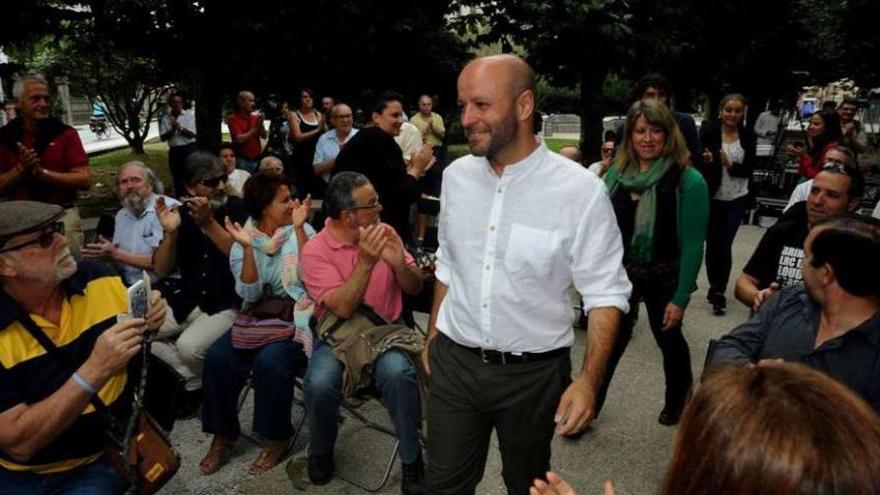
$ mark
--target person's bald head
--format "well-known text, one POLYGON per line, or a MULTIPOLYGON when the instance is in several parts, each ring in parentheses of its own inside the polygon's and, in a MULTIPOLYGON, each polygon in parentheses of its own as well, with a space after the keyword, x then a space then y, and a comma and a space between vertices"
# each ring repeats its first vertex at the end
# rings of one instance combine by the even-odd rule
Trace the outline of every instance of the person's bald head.
POLYGON ((505 86, 510 95, 514 97, 527 90, 536 92, 536 77, 532 68, 520 57, 508 54, 503 54, 476 58, 468 63, 462 71, 462 77, 469 70, 483 71, 496 77, 493 83, 505 86))
POLYGON ((520 159, 523 152, 534 145, 533 122, 536 101, 534 72, 524 60, 512 55, 498 55, 478 58, 467 64, 458 77, 458 98, 462 113, 461 122, 469 141, 470 150, 475 155, 498 159, 501 163, 520 159))

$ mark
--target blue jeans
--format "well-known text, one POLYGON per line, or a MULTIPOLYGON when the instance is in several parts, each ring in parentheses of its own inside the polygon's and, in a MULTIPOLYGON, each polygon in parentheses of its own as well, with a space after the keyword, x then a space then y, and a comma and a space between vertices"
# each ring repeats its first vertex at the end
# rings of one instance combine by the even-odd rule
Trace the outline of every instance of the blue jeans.
POLYGON ((206 356, 203 379, 204 403, 202 414, 203 431, 230 439, 237 439, 241 432, 238 416, 237 403, 239 395, 249 375, 251 375, 254 393, 254 413, 253 430, 262 437, 269 440, 284 440, 292 435, 291 416, 296 375, 307 367, 307 360, 301 344, 293 341, 275 342, 253 350, 234 349, 232 345, 231 331, 228 331, 209 348, 206 356))
POLYGON ((49 495, 106 495, 123 493, 128 486, 128 482, 116 472, 105 456, 97 461, 85 466, 70 471, 48 474, 37 474, 25 472, 16 472, 0 468, 0 495, 44 494, 49 495))
POLYGON ((739 227, 742 223, 743 217, 748 205, 748 195, 731 201, 712 200, 710 206, 710 222, 707 230, 705 259, 707 275, 710 287, 708 292, 711 297, 724 296, 727 287, 732 266, 732 245, 739 227))
MULTIPOLYGON (((380 356, 374 366, 373 377, 383 402, 389 412, 400 443, 400 460, 407 464, 414 462, 420 455, 419 432, 421 414, 416 369, 409 357, 400 351, 390 350, 380 356)), ((310 455, 324 455, 332 453, 338 427, 337 418, 342 396, 341 390, 342 386, 343 365, 334 355, 330 346, 321 341, 313 352, 304 383, 307 415, 310 426, 310 455)))

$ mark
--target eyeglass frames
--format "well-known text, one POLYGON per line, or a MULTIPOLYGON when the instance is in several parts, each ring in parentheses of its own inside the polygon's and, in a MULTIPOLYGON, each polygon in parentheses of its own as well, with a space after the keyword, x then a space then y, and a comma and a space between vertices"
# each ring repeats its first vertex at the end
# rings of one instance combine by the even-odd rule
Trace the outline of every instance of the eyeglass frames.
POLYGON ((228 174, 224 174, 219 176, 207 179, 200 180, 199 183, 207 187, 213 188, 218 186, 221 181, 225 183, 228 181, 228 174))

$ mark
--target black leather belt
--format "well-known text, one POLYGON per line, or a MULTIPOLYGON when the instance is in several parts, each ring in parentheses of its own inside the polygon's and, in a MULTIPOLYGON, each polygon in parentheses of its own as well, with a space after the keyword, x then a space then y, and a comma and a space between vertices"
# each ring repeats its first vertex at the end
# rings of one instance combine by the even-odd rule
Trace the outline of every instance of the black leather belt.
POLYGON ((555 349, 551 351, 536 353, 522 352, 524 353, 506 352, 464 346, 455 342, 450 339, 450 342, 480 357, 484 364, 501 364, 503 365, 532 362, 556 358, 569 353, 570 349, 569 347, 555 349))

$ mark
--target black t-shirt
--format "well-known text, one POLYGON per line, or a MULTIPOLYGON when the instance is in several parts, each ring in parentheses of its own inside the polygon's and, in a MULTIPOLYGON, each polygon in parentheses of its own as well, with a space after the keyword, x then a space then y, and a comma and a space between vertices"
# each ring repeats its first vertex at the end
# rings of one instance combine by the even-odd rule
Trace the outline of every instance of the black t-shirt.
POLYGON ((758 279, 758 287, 762 289, 767 287, 773 282, 777 282, 782 288, 802 283, 801 265, 804 258, 804 242, 809 231, 807 223, 807 214, 805 201, 794 205, 778 223, 768 229, 743 271, 747 274, 758 279))

